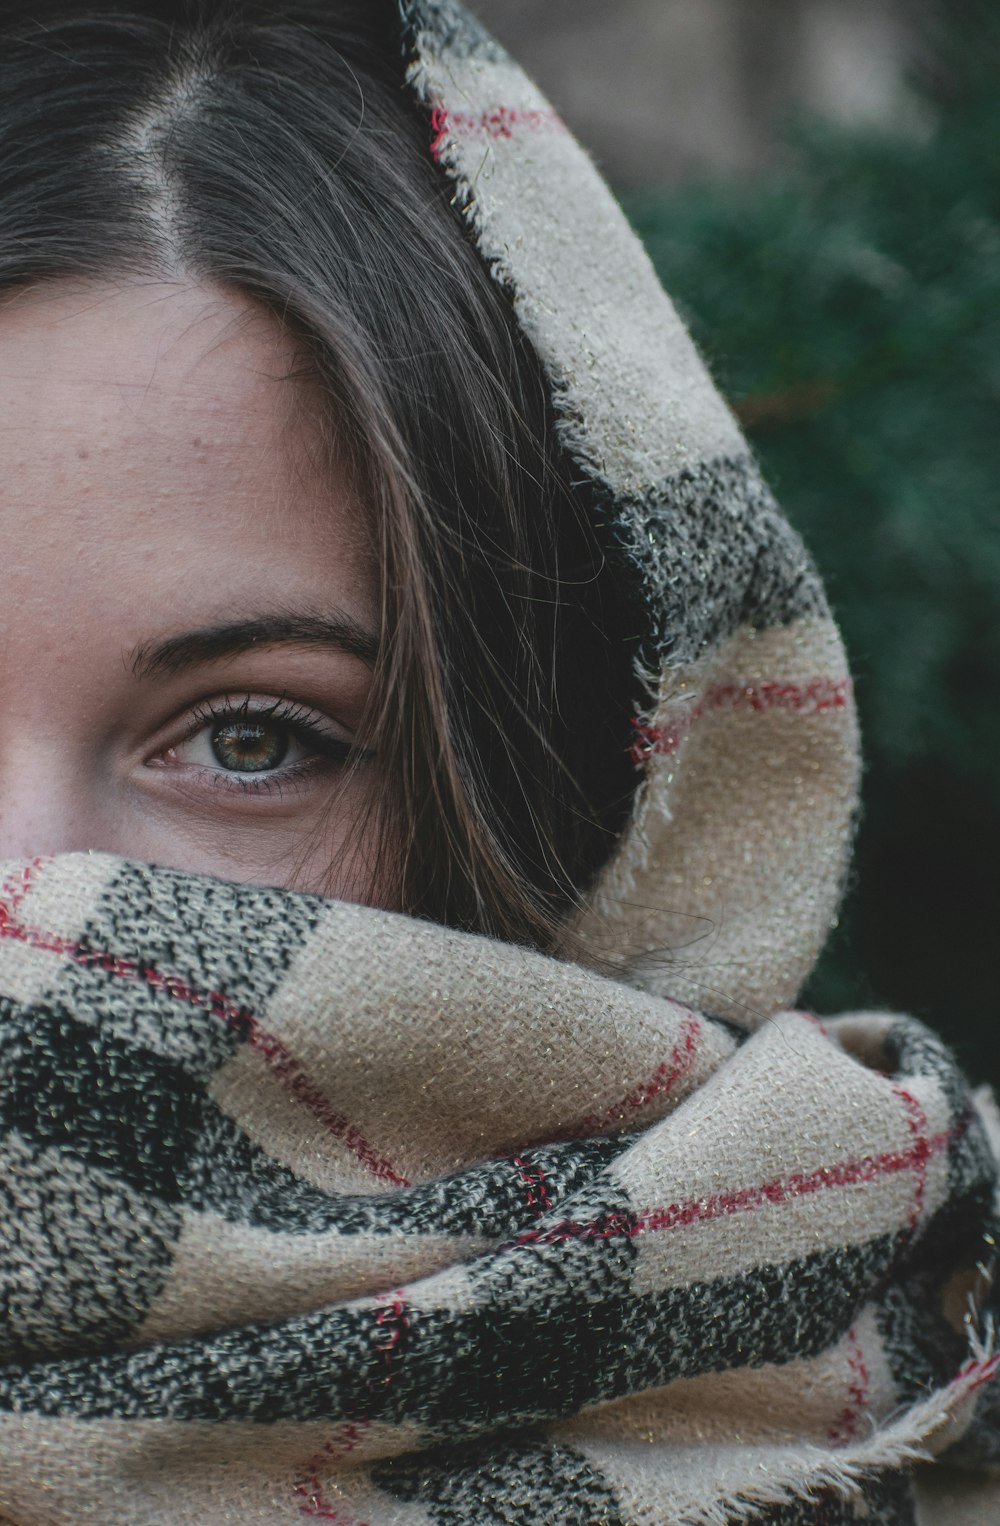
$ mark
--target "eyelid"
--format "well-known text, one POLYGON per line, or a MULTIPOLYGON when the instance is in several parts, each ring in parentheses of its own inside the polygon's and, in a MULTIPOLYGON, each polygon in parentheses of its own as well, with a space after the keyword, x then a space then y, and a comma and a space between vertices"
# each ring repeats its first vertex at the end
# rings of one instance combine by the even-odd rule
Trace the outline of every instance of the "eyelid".
POLYGON ((200 763, 180 764, 188 771, 210 776, 213 784, 263 793, 311 773, 340 768, 363 761, 373 755, 327 716, 286 695, 255 695, 246 691, 230 691, 201 699, 174 720, 166 734, 161 732, 154 749, 145 757, 146 766, 166 766, 163 755, 174 753, 214 724, 243 719, 269 719, 288 728, 301 744, 311 750, 312 756, 287 766, 257 773, 242 773, 200 763))
POLYGON ((317 712, 286 696, 264 698, 242 693, 237 701, 231 694, 200 701, 188 712, 190 724, 183 737, 186 742, 212 723, 237 719, 270 719, 287 726, 292 730, 298 729, 315 738, 350 747, 356 746, 352 738, 327 731, 326 727, 334 724, 317 712))

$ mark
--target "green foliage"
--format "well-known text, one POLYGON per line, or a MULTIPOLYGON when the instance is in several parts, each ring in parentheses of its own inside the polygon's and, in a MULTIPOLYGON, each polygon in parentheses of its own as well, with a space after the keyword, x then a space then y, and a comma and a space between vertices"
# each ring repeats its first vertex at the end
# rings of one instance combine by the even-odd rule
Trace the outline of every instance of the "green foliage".
POLYGON ((932 126, 922 139, 812 124, 797 128, 792 168, 761 182, 693 187, 670 197, 637 198, 627 208, 664 281, 741 416, 770 481, 821 566, 851 654, 865 738, 867 773, 856 887, 808 996, 821 1005, 878 1001, 921 1013, 965 1047, 972 1069, 1000 1071, 1000 1002, 993 967, 1000 840, 1000 95, 1000 6, 968 0, 944 9, 920 90, 932 126))

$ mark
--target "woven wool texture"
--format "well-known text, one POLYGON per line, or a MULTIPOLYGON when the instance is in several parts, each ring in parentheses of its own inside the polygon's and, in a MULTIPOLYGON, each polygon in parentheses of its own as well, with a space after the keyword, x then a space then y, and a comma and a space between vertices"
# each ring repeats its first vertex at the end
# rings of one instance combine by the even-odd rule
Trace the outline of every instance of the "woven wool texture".
POLYGON ((0 1379, 0 1517, 19 1526, 183 1526, 214 1522, 460 1523, 813 1521, 912 1520, 907 1464, 985 1426, 972 1411, 995 1366, 965 1326, 991 1216, 995 1166, 981 1117, 942 1045, 918 1024, 895 1017, 845 1018, 828 1028, 800 1013, 779 1013, 752 1032, 555 960, 392 914, 85 854, 7 868, 0 905, 3 1310, 0 1379))
POLYGON ((1000 1461, 986 1266, 996 1234, 995 1116, 932 1034, 909 1018, 865 1013, 826 1023, 790 1009, 836 913, 856 804, 858 749, 849 674, 821 585, 608 190, 544 98, 465 10, 447 0, 402 0, 398 42, 429 149, 482 258, 509 298, 549 377, 563 443, 643 620, 634 757, 640 776, 631 823, 572 933, 604 973, 389 913, 84 854, 3 867, 0 899, 0 1521, 7 1526, 281 1526, 307 1519, 357 1526, 834 1526, 995 1520, 1000 1504, 981 1469, 1000 1461))
POLYGON ((639 746, 649 755, 630 832, 577 930, 587 945, 636 980, 730 1014, 766 1011, 793 1000, 829 929, 839 897, 857 785, 857 737, 844 651, 813 566, 761 480, 756 464, 615 200, 543 95, 467 14, 452 3, 404 4, 413 61, 409 78, 432 119, 432 154, 451 179, 476 243, 548 371, 563 438, 602 517, 612 520, 616 552, 641 587, 648 623, 639 746))

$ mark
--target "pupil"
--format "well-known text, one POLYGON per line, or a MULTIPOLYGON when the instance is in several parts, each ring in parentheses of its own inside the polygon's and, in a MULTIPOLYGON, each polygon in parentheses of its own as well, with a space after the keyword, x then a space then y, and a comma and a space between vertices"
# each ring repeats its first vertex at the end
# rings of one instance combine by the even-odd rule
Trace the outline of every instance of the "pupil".
POLYGON ((288 737, 279 729, 262 722, 228 723, 217 727, 212 732, 211 743, 216 759, 224 769, 245 773, 270 770, 278 766, 288 753, 288 737))

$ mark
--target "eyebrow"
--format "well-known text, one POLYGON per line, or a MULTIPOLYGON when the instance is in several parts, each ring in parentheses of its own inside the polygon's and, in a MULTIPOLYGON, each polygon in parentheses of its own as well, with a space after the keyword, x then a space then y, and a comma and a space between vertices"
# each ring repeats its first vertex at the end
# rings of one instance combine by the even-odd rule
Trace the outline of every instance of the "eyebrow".
POLYGON ((146 679, 171 675, 188 668, 245 652, 259 646, 285 644, 318 648, 332 648, 359 658, 371 666, 375 662, 379 644, 376 636, 347 616, 327 618, 304 614, 262 616, 240 621, 203 627, 155 642, 143 642, 124 655, 126 664, 136 678, 146 679))

